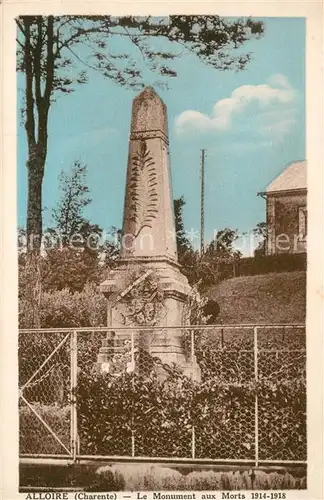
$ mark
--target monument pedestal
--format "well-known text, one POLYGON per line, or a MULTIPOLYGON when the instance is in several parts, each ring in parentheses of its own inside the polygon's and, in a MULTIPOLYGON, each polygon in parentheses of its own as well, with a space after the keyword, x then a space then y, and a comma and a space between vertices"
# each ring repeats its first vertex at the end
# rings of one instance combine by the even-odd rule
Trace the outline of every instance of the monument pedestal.
MULTIPOLYGON (((134 336, 137 340, 136 350, 145 350, 151 358, 158 358, 162 364, 157 368, 163 378, 163 364, 172 367, 176 366, 185 375, 196 380, 200 380, 200 369, 194 356, 185 353, 183 336, 187 321, 185 317, 186 312, 185 307, 188 295, 191 289, 186 278, 181 272, 178 264, 170 259, 129 259, 121 260, 115 269, 110 272, 108 279, 101 284, 100 290, 108 298, 108 326, 112 329, 117 328, 130 327, 134 328, 134 336), (141 331, 141 325, 129 321, 125 324, 124 319, 128 317, 122 300, 113 305, 115 298, 129 286, 130 273, 139 273, 143 275, 149 270, 153 272, 163 293, 163 305, 158 316, 153 322, 155 328, 151 330, 141 331)), ((115 341, 112 334, 108 333, 107 339, 99 352, 98 363, 110 363, 115 341)), ((139 365, 135 366, 135 370, 140 369, 139 365)), ((116 336, 117 340, 119 336, 117 332, 116 336)), ((143 325, 147 329, 148 325, 143 325)))

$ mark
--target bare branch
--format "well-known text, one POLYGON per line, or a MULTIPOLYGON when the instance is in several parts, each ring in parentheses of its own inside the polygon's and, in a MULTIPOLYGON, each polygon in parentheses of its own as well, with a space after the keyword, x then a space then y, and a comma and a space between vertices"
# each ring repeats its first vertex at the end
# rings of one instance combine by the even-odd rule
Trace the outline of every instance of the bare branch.
POLYGON ((82 59, 70 48, 72 47, 67 47, 67 48, 73 55, 76 59, 90 69, 94 70, 102 74, 102 72, 97 68, 96 67, 89 64, 82 59))
POLYGON ((37 19, 37 27, 38 29, 36 46, 34 50, 34 67, 35 87, 35 91, 36 103, 38 110, 41 105, 41 68, 42 46, 42 21, 40 15, 37 19))
POLYGON ((45 103, 49 103, 50 96, 52 91, 52 87, 54 78, 54 64, 55 56, 53 52, 53 47, 54 43, 53 38, 54 33, 53 29, 54 21, 53 16, 48 16, 47 43, 47 56, 46 77, 47 75, 44 96, 45 103))
POLYGON ((25 49, 25 46, 20 42, 18 38, 16 38, 16 41, 23 50, 25 49))
POLYGON ((98 28, 91 28, 87 29, 80 29, 69 38, 60 44, 55 54, 56 57, 62 49, 65 48, 70 48, 68 47, 76 41, 76 40, 86 36, 89 34, 94 33, 98 34, 99 33, 106 33, 107 35, 107 32, 98 28))
POLYGON ((17 17, 16 19, 16 23, 20 30, 23 34, 25 36, 26 36, 26 32, 22 24, 18 19, 17 17))

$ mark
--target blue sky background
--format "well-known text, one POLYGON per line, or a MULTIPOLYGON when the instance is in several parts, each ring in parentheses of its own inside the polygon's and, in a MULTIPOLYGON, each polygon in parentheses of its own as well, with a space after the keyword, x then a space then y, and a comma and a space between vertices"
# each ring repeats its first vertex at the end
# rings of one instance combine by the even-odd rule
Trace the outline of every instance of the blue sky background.
MULTIPOLYGON (((185 55, 171 63, 179 75, 168 80, 169 90, 157 89, 168 108, 169 134, 174 197, 184 196, 186 203, 184 217, 186 229, 199 231, 200 213, 199 165, 201 148, 207 148, 206 174, 205 217, 206 241, 211 240, 214 230, 229 227, 243 232, 251 230, 258 222, 265 220, 265 201, 257 195, 289 162, 305 158, 305 22, 302 18, 265 18, 265 35, 259 40, 249 41, 243 49, 252 53, 253 60, 243 72, 222 72, 206 67, 193 55, 185 55)), ((51 225, 51 212, 58 199, 58 176, 62 169, 69 170, 74 160, 80 160, 88 165, 88 183, 93 200, 86 212, 87 217, 107 231, 113 225, 121 228, 132 99, 138 92, 119 87, 99 74, 89 70, 89 83, 80 87, 72 94, 60 97, 50 110, 48 159, 46 165, 43 193, 44 209, 44 227, 51 225)), ((18 224, 25 227, 27 196, 27 174, 26 167, 27 151, 25 131, 18 116, 18 224)), ((158 76, 145 71, 144 84, 153 85, 158 76)), ((20 108, 22 101, 23 78, 18 76, 18 102, 20 108)), ((138 54, 138 64, 142 66, 143 62, 138 54)), ((121 50, 122 41, 115 40, 121 50)), ((163 49, 163 42, 159 42, 159 47, 163 49)))

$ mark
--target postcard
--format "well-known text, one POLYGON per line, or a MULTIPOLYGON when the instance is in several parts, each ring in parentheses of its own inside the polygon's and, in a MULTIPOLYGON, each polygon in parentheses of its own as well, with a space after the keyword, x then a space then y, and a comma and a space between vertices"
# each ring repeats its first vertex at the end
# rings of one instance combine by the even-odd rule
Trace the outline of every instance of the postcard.
POLYGON ((2 498, 42 500, 60 499, 209 500, 240 499, 253 500, 323 499, 323 119, 323 78, 320 59, 323 36, 322 2, 221 2, 206 3, 6 2, 1 4, 2 26, 2 273, 1 354, 2 498))

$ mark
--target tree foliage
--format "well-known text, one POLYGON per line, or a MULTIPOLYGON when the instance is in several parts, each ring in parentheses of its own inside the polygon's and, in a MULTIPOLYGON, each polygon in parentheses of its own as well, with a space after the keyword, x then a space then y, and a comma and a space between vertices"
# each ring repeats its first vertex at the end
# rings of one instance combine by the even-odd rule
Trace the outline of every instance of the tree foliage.
POLYGON ((183 195, 179 198, 174 200, 174 208, 175 226, 178 258, 181 265, 186 253, 190 252, 192 248, 191 244, 186 234, 184 225, 183 214, 183 209, 185 205, 185 201, 183 195))
POLYGON ((48 238, 44 263, 43 282, 46 290, 61 290, 66 288, 72 291, 81 291, 87 283, 99 283, 105 267, 110 269, 113 265, 118 253, 117 244, 113 239, 107 241, 99 225, 90 223, 85 217, 84 210, 91 202, 90 192, 86 183, 87 167, 76 160, 68 174, 62 171, 59 177, 60 185, 60 198, 57 206, 53 211, 54 226, 48 229, 48 238))
MULTIPOLYGON (((56 291, 67 291, 66 299, 69 303, 69 292, 82 292, 87 284, 96 286, 104 279, 107 271, 113 267, 118 254, 117 238, 107 239, 99 225, 90 223, 84 216, 83 210, 91 201, 89 190, 86 184, 86 166, 75 161, 70 172, 60 174, 60 198, 56 207, 53 211, 53 227, 47 228, 41 255, 34 254, 32 259, 26 253, 26 232, 22 229, 18 229, 19 247, 19 291, 22 320, 21 324, 31 327, 49 326, 49 320, 44 320, 43 309, 47 297, 46 293, 53 292, 53 307, 60 307, 55 295, 56 291), (37 280, 34 279, 37 271, 37 280), (36 321, 31 321, 34 316, 36 321)), ((57 322, 53 320, 56 326, 60 326, 57 322)), ((113 228, 112 233, 117 231, 113 228)))
POLYGON ((67 246, 73 236, 82 232, 87 232, 91 229, 90 224, 84 217, 83 211, 86 206, 90 204, 92 200, 88 195, 90 190, 86 184, 86 177, 87 169, 86 165, 82 165, 79 161, 75 161, 69 174, 62 171, 59 177, 61 196, 57 207, 53 211, 53 220, 55 224, 55 231, 61 236, 63 246, 67 246))
POLYGON ((194 248, 184 230, 182 211, 186 201, 183 197, 174 201, 178 255, 180 263, 182 267, 182 271, 187 277, 190 284, 198 287, 201 292, 225 279, 235 275, 234 268, 236 264, 241 258, 240 252, 236 250, 234 244, 238 236, 238 231, 227 228, 218 231, 213 241, 208 244, 203 254, 194 248))
POLYGON ((259 222, 253 230, 253 233, 255 237, 259 240, 258 243, 257 247, 254 252, 254 256, 265 256, 266 254, 266 247, 268 235, 268 231, 267 224, 266 222, 259 222))

